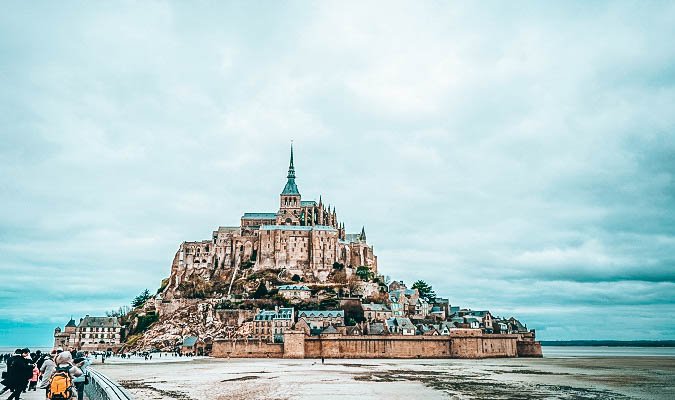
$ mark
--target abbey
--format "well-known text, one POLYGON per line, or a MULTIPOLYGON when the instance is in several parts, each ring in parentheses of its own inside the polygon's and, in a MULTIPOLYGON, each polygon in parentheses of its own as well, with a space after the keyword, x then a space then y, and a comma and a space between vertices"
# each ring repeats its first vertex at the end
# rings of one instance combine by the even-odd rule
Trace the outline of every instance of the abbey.
POLYGON ((344 223, 339 221, 334 207, 326 207, 320 196, 318 202, 311 200, 303 200, 295 181, 296 177, 293 159, 292 145, 286 183, 279 197, 279 208, 277 212, 247 212, 241 217, 239 227, 219 227, 208 241, 182 242, 173 260, 171 277, 167 288, 178 288, 181 282, 198 277, 208 281, 220 275, 229 275, 241 268, 266 269, 281 269, 290 276, 297 275, 307 282, 325 282, 337 263, 347 270, 349 276, 358 266, 367 266, 373 274, 377 274, 377 258, 373 253, 373 248, 366 243, 365 228, 356 234, 346 234, 344 223))

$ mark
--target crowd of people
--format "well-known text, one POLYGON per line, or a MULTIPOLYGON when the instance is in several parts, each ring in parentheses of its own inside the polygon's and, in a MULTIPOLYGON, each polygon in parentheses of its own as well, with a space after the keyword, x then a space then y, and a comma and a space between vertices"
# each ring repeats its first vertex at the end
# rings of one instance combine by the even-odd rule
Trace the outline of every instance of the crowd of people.
POLYGON ((14 354, 8 354, 0 355, 0 359, 6 364, 6 370, 2 374, 0 395, 8 391, 11 393, 7 400, 20 400, 21 394, 29 390, 45 389, 45 398, 52 399, 74 399, 83 400, 84 394, 84 387, 88 380, 87 369, 92 362, 88 352, 65 351, 61 348, 54 350, 50 353, 44 353, 40 351, 32 352, 27 348, 16 350, 14 354))

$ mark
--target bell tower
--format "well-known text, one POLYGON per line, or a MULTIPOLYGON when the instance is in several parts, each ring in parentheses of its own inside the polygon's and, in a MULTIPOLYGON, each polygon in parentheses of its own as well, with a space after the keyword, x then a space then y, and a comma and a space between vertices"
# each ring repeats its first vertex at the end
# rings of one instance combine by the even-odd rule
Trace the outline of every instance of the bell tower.
POLYGON ((277 225, 300 225, 301 207, 301 196, 295 182, 295 174, 293 154, 293 145, 291 142, 290 162, 287 177, 287 182, 280 196, 280 208, 277 217, 277 225))

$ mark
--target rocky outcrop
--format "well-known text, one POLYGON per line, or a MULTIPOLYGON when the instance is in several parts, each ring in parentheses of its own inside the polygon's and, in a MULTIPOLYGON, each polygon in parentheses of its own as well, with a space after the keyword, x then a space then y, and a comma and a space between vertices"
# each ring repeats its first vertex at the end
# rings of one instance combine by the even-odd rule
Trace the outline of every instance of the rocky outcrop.
POLYGON ((220 310, 216 307, 221 301, 217 299, 194 300, 188 301, 182 300, 166 301, 164 303, 170 312, 166 311, 160 315, 159 320, 143 333, 141 337, 128 346, 126 350, 144 350, 157 349, 165 351, 171 351, 187 336, 195 336, 205 339, 220 337, 236 337, 238 330, 245 320, 253 318, 253 310, 220 310))

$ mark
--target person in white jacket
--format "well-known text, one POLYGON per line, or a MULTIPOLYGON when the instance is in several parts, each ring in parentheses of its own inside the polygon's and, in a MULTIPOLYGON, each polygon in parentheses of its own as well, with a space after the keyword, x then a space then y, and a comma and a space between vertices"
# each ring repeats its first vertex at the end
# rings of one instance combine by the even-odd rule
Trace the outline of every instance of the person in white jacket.
POLYGON ((49 386, 50 379, 56 369, 56 365, 53 359, 54 356, 56 356, 56 351, 53 351, 52 353, 45 356, 43 363, 40 369, 41 382, 38 388, 46 390, 49 386))
POLYGON ((81 376, 77 377, 73 380, 75 387, 77 391, 78 400, 84 400, 84 391, 86 379, 87 371, 88 367, 93 363, 89 357, 89 352, 84 353, 77 353, 76 366, 80 368, 82 372, 81 376))

